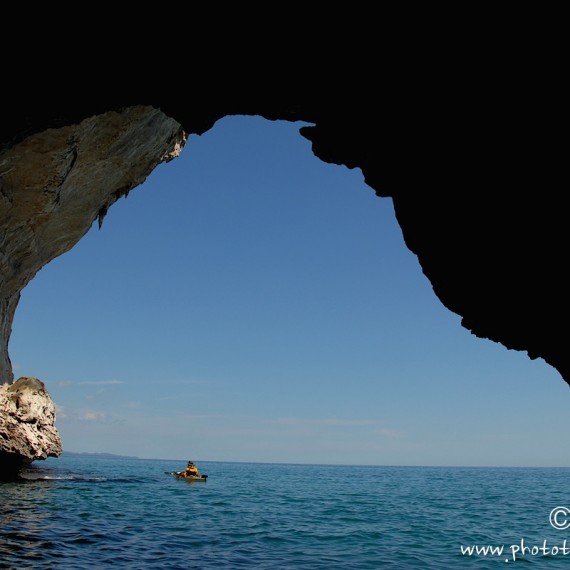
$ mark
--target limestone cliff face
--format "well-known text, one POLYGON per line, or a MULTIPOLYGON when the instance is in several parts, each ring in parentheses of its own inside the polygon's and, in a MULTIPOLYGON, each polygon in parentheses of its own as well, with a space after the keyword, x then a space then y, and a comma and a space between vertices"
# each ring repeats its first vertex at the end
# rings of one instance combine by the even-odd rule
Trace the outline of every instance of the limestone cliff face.
POLYGON ((23 288, 45 264, 70 249, 91 227, 96 219, 100 225, 109 207, 136 186, 141 184, 156 166, 177 156, 185 143, 186 136, 179 123, 156 108, 145 106, 136 106, 85 118, 77 124, 48 129, 31 135, 0 153, 0 383, 12 383, 13 375, 8 354, 8 346, 14 314, 23 288))
POLYGON ((0 386, 0 478, 8 478, 23 464, 36 460, 42 460, 48 457, 58 457, 62 451, 62 443, 58 432, 55 426, 56 416, 55 406, 43 382, 34 377, 21 377, 11 385, 5 384, 0 386))

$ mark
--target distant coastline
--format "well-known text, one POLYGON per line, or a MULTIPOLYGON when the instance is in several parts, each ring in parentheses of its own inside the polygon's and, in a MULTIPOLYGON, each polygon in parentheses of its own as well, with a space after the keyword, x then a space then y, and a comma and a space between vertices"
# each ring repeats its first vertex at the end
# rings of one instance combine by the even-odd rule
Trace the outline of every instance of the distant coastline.
POLYGON ((64 451, 61 455, 76 456, 91 457, 95 457, 115 459, 141 459, 136 456, 131 456, 121 455, 104 452, 80 452, 64 451))

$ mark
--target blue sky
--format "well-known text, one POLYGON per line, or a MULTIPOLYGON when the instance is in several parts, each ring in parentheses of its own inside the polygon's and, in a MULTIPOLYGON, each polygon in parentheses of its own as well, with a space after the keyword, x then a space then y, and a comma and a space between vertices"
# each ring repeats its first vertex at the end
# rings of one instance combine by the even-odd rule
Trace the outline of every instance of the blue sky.
POLYGON ((324 163, 311 154, 310 143, 297 133, 302 123, 274 122, 255 117, 227 117, 202 136, 191 136, 179 158, 158 167, 144 183, 111 207, 100 231, 96 223, 74 249, 48 264, 23 291, 9 348, 16 375, 41 378, 58 407, 57 424, 65 450, 114 453, 161 459, 398 465, 479 465, 570 466, 570 442, 566 436, 570 391, 557 372, 543 362, 472 335, 460 326, 460 318, 438 302, 414 255, 406 248, 389 199, 379 198, 364 184, 361 171, 324 163))

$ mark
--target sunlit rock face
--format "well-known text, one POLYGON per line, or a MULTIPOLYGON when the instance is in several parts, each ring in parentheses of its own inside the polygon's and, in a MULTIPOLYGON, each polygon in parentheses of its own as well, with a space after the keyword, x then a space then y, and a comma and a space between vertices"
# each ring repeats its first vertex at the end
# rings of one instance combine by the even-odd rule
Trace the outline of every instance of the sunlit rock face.
POLYGON ((16 474, 19 468, 27 463, 37 460, 43 460, 49 457, 58 457, 62 451, 62 443, 58 432, 55 426, 56 416, 55 406, 43 382, 34 377, 21 377, 13 383, 0 385, 0 479, 10 479, 16 474))
POLYGON ((157 109, 149 106, 135 106, 84 118, 79 123, 43 130, 22 138, 12 145, 5 145, 0 151, 0 383, 10 383, 13 379, 8 346, 14 314, 22 289, 46 263, 70 249, 91 227, 96 220, 101 224, 109 207, 136 186, 140 185, 158 164, 170 160, 179 154, 186 140, 186 136, 180 124, 157 109))

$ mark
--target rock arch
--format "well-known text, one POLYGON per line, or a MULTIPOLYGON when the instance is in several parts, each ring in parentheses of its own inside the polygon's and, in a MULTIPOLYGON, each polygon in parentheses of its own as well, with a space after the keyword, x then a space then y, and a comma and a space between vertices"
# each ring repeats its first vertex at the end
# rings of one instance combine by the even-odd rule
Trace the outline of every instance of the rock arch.
POLYGON ((206 100, 148 100, 134 98, 101 103, 38 105, 31 111, 21 105, 3 106, 0 139, 0 383, 13 382, 8 350, 12 322, 21 291, 43 265, 70 248, 86 233, 95 219, 101 221, 112 204, 142 182, 154 167, 177 156, 189 133, 204 133, 219 119, 230 114, 259 115, 271 120, 294 120, 313 124, 299 131, 312 142, 313 153, 324 161, 361 169, 367 184, 380 196, 391 197, 407 246, 415 253, 440 302, 462 317, 462 325, 475 335, 527 353, 530 358, 543 358, 570 384, 570 365, 562 331, 567 319, 566 220, 563 197, 557 185, 550 182, 546 155, 533 136, 511 117, 488 113, 484 107, 463 110, 457 105, 412 107, 387 103, 336 104, 327 108, 309 101, 284 103, 214 104, 206 100))

